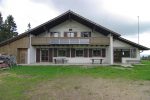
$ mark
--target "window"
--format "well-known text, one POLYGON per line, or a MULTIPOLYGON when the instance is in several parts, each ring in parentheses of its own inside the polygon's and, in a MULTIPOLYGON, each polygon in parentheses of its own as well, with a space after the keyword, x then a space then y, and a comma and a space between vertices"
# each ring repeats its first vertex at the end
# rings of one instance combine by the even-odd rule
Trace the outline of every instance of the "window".
POLYGON ((101 49, 93 49, 93 57, 101 57, 101 49))
POLYGON ((122 49, 122 57, 125 57, 136 58, 136 49, 122 49))
POLYGON ((83 49, 76 49, 76 57, 83 57, 83 49))
POLYGON ((105 57, 106 55, 106 49, 104 47, 103 49, 99 48, 95 48, 94 50, 93 48, 92 55, 94 57, 105 57))
POLYGON ((41 49, 41 62, 48 62, 48 57, 49 53, 48 55, 48 49, 41 49))
POLYGON ((123 49, 122 52, 122 57, 130 57, 130 50, 128 49, 123 49))
POLYGON ((136 58, 136 49, 131 49, 131 58, 136 58))
POLYGON ((91 32, 81 32, 81 37, 91 37, 91 32))
POLYGON ((77 32, 65 32, 64 35, 64 37, 77 37, 77 32))
POLYGON ((61 57, 65 57, 66 55, 66 49, 58 49, 58 56, 61 57))
POLYGON ((51 37, 59 37, 60 33, 58 32, 51 32, 51 37))
POLYGON ((68 32, 67 36, 68 34, 68 37, 74 37, 74 33, 72 32, 68 32))

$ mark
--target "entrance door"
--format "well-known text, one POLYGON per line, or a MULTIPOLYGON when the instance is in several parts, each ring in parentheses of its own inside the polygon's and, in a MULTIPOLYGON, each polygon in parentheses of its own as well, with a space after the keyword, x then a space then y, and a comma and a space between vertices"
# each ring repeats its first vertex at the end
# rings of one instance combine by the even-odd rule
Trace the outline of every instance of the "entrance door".
POLYGON ((48 62, 49 58, 49 49, 45 48, 46 49, 41 49, 41 62, 48 62))
POLYGON ((19 48, 18 51, 18 63, 21 64, 27 64, 27 48, 19 48))
POLYGON ((121 49, 115 49, 114 52, 114 62, 117 63, 121 63, 122 53, 121 49))

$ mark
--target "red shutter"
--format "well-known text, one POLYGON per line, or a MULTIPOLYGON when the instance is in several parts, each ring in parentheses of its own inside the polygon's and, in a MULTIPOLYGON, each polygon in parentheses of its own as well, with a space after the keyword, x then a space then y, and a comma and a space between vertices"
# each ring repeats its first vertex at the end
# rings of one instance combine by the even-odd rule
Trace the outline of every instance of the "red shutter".
POLYGON ((57 57, 57 48, 54 48, 54 57, 57 57))
POLYGON ((86 47, 84 50, 84 57, 88 57, 88 49, 86 47))
POLYGON ((77 32, 75 32, 74 35, 74 37, 77 37, 77 32))
POLYGON ((52 48, 49 48, 49 62, 52 62, 52 48))
POLYGON ((92 49, 89 49, 89 57, 92 57, 92 49))
POLYGON ((64 37, 67 37, 67 32, 64 32, 64 37))
POLYGON ((106 57, 106 49, 102 49, 102 57, 106 57))
POLYGON ((40 48, 37 48, 36 51, 36 62, 40 62, 40 48))
POLYGON ((71 57, 75 57, 75 49, 73 47, 71 50, 71 57))

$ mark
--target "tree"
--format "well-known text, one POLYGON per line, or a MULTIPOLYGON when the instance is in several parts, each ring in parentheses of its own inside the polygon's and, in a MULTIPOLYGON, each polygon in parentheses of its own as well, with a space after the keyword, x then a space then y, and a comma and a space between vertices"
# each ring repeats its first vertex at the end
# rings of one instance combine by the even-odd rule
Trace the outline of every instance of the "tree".
POLYGON ((0 43, 3 39, 3 18, 1 12, 0 13, 0 43))
POLYGON ((3 22, 3 18, 1 12, 0 13, 0 29, 1 29, 3 22))
POLYGON ((31 28, 31 24, 29 22, 27 28, 28 26, 28 30, 32 29, 31 28))
POLYGON ((17 28, 16 24, 12 15, 9 15, 5 21, 4 25, 5 29, 6 33, 7 31, 8 38, 10 38, 18 35, 17 28))
POLYGON ((12 15, 7 16, 7 20, 6 18, 5 22, 3 22, 2 14, 0 12, 0 42, 1 42, 10 38, 14 37, 18 35, 17 28, 17 26, 12 15))

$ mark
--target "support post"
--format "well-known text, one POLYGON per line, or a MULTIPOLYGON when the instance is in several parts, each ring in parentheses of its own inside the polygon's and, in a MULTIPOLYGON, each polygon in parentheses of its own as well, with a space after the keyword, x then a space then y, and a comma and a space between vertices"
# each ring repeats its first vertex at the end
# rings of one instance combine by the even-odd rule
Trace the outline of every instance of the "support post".
POLYGON ((110 40, 109 53, 109 63, 112 64, 114 63, 114 59, 113 48, 113 36, 110 34, 109 36, 110 40))

